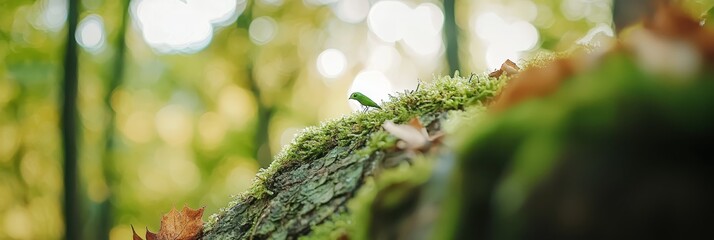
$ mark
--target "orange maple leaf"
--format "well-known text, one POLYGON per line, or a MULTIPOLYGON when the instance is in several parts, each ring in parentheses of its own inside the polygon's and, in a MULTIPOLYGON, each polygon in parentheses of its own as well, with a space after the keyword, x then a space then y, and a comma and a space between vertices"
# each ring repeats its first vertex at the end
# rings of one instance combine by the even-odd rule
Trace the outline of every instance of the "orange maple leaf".
MULTIPOLYGON (((146 230, 146 240, 196 240, 201 236, 203 229, 203 224, 202 217, 205 207, 194 210, 184 206, 180 213, 174 208, 162 217, 161 224, 158 234, 146 230)), ((133 240, 143 240, 134 230, 132 225, 133 236, 133 240)))

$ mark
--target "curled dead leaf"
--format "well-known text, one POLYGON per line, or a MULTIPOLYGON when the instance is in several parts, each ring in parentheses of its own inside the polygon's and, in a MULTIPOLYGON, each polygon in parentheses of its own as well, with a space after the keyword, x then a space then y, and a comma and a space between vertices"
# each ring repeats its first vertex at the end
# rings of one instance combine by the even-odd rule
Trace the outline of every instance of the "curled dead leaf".
POLYGON ((556 90, 564 79, 572 75, 575 70, 575 61, 572 59, 558 59, 547 63, 541 67, 537 67, 529 68, 516 76, 511 81, 497 97, 490 108, 496 111, 500 111, 528 99, 546 95, 556 90))
MULTIPOLYGON (((146 232, 146 240, 195 240, 200 238, 203 231, 203 225, 202 216, 205 208, 203 207, 195 210, 184 206, 180 212, 175 209, 177 208, 172 208, 170 212, 162 216, 161 225, 158 234, 150 232, 147 228, 146 232)), ((132 225, 133 240, 144 240, 139 236, 137 235, 132 225)))
POLYGON ((507 59, 501 66, 500 68, 489 74, 489 77, 495 77, 495 78, 499 77, 503 74, 509 75, 513 75, 517 74, 520 70, 520 66, 519 68, 514 62, 509 59, 507 59))
POLYGON ((429 135, 426 129, 418 118, 413 118, 406 124, 396 124, 389 120, 384 122, 383 128, 388 132, 401 140, 397 144, 397 148, 411 152, 424 152, 430 149, 435 143, 440 141, 444 134, 440 133, 430 136, 429 135))
POLYGON ((384 122, 383 128, 388 132, 402 141, 397 143, 397 147, 401 149, 420 149, 424 147, 429 143, 428 136, 424 136, 421 130, 410 125, 399 125, 389 120, 384 122))

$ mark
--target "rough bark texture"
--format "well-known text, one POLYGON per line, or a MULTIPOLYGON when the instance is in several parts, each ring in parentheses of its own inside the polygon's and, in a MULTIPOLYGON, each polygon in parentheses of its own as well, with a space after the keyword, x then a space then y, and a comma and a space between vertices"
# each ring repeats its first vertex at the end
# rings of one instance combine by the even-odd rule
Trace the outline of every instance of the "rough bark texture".
MULTIPOLYGON (((364 182, 364 178, 378 173, 381 168, 387 168, 394 166, 396 162, 406 160, 403 153, 397 150, 389 151, 375 151, 368 155, 359 152, 364 146, 368 136, 364 136, 362 141, 356 141, 348 146, 332 148, 326 155, 304 163, 294 162, 289 166, 284 166, 273 177, 265 181, 267 191, 271 193, 262 198, 248 197, 231 208, 221 216, 213 228, 205 233, 204 239, 293 239, 308 234, 313 226, 320 224, 333 215, 347 210, 345 205, 354 195, 364 182)), ((438 131, 441 127, 440 122, 448 116, 445 112, 431 114, 420 118, 430 132, 438 131)))

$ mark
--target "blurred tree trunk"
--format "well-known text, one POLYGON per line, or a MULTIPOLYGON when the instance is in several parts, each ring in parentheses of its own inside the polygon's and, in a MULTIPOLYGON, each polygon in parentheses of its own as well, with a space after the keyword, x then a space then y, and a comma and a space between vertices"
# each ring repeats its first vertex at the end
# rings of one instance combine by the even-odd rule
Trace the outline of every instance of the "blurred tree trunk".
POLYGON ((459 36, 459 30, 456 21, 455 12, 456 14, 455 5, 455 0, 444 0, 444 14, 445 18, 444 25, 444 33, 446 49, 446 55, 447 61, 449 68, 449 75, 460 69, 459 52, 458 40, 459 36))
POLYGON ((61 108, 61 132, 64 166, 63 180, 64 190, 64 213, 65 235, 65 239, 79 239, 81 229, 80 208, 78 193, 77 129, 77 108, 78 74, 78 65, 77 44, 74 38, 78 21, 79 1, 75 0, 68 0, 68 7, 66 44, 64 60, 64 66, 61 108))
MULTIPOLYGON (((113 60, 112 73, 109 80, 105 97, 105 104, 108 115, 108 121, 105 130, 105 148, 102 168, 105 182, 110 189, 113 189, 115 184, 113 182, 116 177, 114 166, 114 156, 116 120, 116 113, 111 104, 112 94, 122 83, 125 67, 126 38, 125 40, 128 17, 129 6, 130 0, 122 0, 121 5, 121 18, 119 23, 115 49, 116 49, 116 54, 113 60)), ((96 239, 109 239, 109 232, 112 226, 113 195, 111 190, 106 199, 100 204, 98 229, 96 239)))
MULTIPOLYGON (((262 96, 261 90, 258 86, 257 80, 255 76, 254 66, 253 62, 257 54, 258 50, 251 50, 259 47, 254 45, 246 46, 252 49, 246 52, 248 52, 247 56, 239 56, 242 58, 248 59, 246 64, 244 64, 245 68, 248 87, 255 97, 256 101, 257 115, 256 129, 253 141, 254 145, 253 158, 264 168, 270 165, 271 159, 269 128, 270 121, 274 112, 274 107, 267 104, 262 96)), ((246 8, 237 21, 237 27, 244 29, 248 32, 250 24, 253 21, 252 14, 255 1, 247 1, 246 8)))
POLYGON ((254 75, 254 67, 252 62, 246 64, 249 88, 256 98, 257 110, 257 116, 256 129, 254 137, 254 144, 255 148, 253 152, 253 156, 260 165, 262 167, 266 167, 270 165, 272 155, 270 150, 269 129, 269 124, 274 112, 274 107, 266 105, 265 101, 262 96, 262 92, 257 85, 257 81, 254 75))

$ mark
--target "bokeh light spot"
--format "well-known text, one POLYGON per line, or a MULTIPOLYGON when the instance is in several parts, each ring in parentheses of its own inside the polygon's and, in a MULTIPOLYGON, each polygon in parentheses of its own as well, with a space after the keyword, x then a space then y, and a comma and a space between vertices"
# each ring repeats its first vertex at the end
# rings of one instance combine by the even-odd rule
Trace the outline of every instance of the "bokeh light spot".
POLYGON ((409 20, 405 22, 404 42, 410 49, 418 54, 425 55, 435 54, 442 46, 442 39, 441 32, 444 20, 444 16, 440 8, 431 3, 425 3, 418 6, 409 13, 409 20))
POLYGON ((98 52, 104 48, 105 42, 105 35, 104 24, 102 18, 97 15, 93 14, 86 17, 79 23, 77 31, 75 37, 78 44, 88 51, 94 53, 98 52))
POLYGON ((172 104, 161 109, 156 115, 155 122, 157 131, 162 140, 173 146, 186 146, 191 142, 193 134, 192 114, 184 107, 182 105, 172 104))
POLYGON ((32 221, 28 212, 25 208, 15 207, 10 209, 5 212, 4 227, 5 232, 10 238, 17 239, 32 239, 32 221))
POLYGON ((368 0, 341 0, 332 8, 336 16, 341 20, 345 22, 352 23, 358 23, 363 21, 366 17, 368 13, 370 8, 370 4, 368 0))
POLYGON ((387 42, 395 42, 401 39, 403 36, 404 25, 403 20, 407 18, 410 10, 406 4, 398 1, 380 1, 373 6, 369 12, 368 17, 368 26, 372 33, 374 33, 380 40, 387 42))
POLYGON ((227 0, 138 0, 132 3, 132 13, 137 22, 145 40, 152 48, 162 53, 193 53, 205 48, 212 39, 214 27, 223 26, 234 21, 245 8, 245 1, 227 0))
POLYGON ((254 118, 256 114, 256 104, 255 100, 250 92, 235 85, 224 86, 218 95, 218 109, 219 113, 227 118, 228 122, 232 127, 241 128, 254 118))
POLYGON ((486 55, 486 60, 487 66, 489 70, 497 69, 507 60, 511 60, 515 62, 519 59, 519 53, 511 48, 506 46, 502 45, 495 44, 497 45, 492 45, 487 48, 486 55))
POLYGON ((328 78, 334 78, 340 76, 344 72, 347 62, 345 55, 339 50, 335 49, 327 49, 318 55, 317 62, 317 68, 321 75, 328 78))
POLYGON ((224 137, 228 127, 228 124, 224 116, 221 115, 214 112, 207 112, 202 115, 199 120, 198 125, 198 133, 200 137, 203 147, 208 150, 213 150, 219 147, 224 137))
POLYGON ((129 139, 137 143, 145 143, 151 140, 154 135, 154 130, 152 122, 153 120, 153 116, 147 112, 143 111, 136 111, 129 114, 124 121, 120 122, 120 129, 123 134, 129 139))
POLYGON ((249 34, 251 39, 254 43, 258 45, 262 45, 266 44, 272 40, 277 34, 278 28, 277 24, 272 18, 265 16, 254 19, 251 23, 249 27, 249 34))
POLYGON ((497 69, 506 60, 518 61, 521 52, 527 51, 533 49, 538 42, 539 36, 538 30, 529 22, 520 20, 509 23, 505 21, 502 17, 492 12, 487 12, 478 16, 473 24, 475 33, 486 43, 486 64, 489 69, 497 69))
POLYGON ((288 128, 287 128, 281 133, 280 142, 281 146, 284 146, 288 144, 293 141, 293 140, 297 135, 301 129, 290 127, 288 128))
POLYGON ((33 26, 38 29, 54 32, 57 32, 61 30, 65 24, 67 16, 67 0, 45 0, 36 2, 37 3, 41 12, 34 21, 33 26))
POLYGON ((380 45, 373 48, 372 49, 366 63, 366 67, 371 70, 386 71, 390 69, 393 69, 398 67, 401 61, 401 54, 392 46, 380 45))

